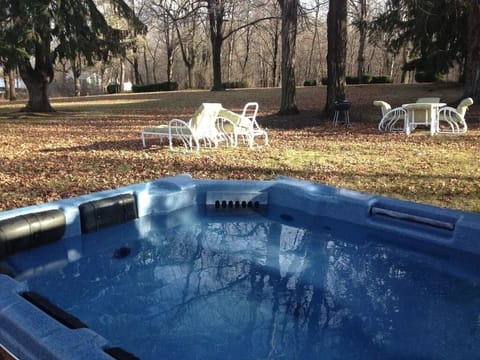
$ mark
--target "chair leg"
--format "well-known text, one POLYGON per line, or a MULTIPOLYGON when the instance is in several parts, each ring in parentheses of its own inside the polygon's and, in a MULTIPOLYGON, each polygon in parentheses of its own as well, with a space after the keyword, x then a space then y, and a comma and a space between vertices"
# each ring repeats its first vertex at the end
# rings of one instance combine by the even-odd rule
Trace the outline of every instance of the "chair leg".
POLYGON ((333 126, 335 126, 336 127, 338 123, 338 118, 339 114, 338 111, 335 111, 334 113, 333 122, 333 126))

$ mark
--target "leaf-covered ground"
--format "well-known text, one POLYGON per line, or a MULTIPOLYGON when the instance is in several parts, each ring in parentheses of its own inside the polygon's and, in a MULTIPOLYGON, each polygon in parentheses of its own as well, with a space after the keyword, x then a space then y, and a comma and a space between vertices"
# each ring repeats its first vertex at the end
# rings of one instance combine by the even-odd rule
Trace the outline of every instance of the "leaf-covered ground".
POLYGON ((281 117, 275 115, 279 108, 280 89, 252 89, 221 92, 193 91, 90 97, 75 99, 51 99, 58 112, 51 114, 27 114, 18 112, 25 102, 0 102, 0 210, 34 204, 182 173, 189 173, 196 178, 251 179, 271 179, 278 175, 286 175, 352 189, 448 207, 480 212, 480 106, 474 105, 467 114, 469 130, 465 136, 438 135, 431 137, 426 129, 417 130, 412 135, 379 133, 376 128, 381 112, 371 104, 374 99, 383 99, 396 106, 423 96, 440 96, 444 102, 453 103, 461 97, 463 88, 448 84, 418 85, 351 85, 346 92, 352 103, 350 128, 332 126, 331 120, 322 116, 325 99, 325 87, 298 88, 297 100, 301 113, 295 116, 281 117), (173 153, 155 139, 148 139, 149 148, 142 149, 140 133, 145 126, 165 124, 172 118, 188 118, 201 102, 220 102, 226 107, 239 112, 246 101, 258 101, 260 105, 259 121, 269 132, 270 146, 250 150, 244 146, 203 150, 198 154, 173 153))

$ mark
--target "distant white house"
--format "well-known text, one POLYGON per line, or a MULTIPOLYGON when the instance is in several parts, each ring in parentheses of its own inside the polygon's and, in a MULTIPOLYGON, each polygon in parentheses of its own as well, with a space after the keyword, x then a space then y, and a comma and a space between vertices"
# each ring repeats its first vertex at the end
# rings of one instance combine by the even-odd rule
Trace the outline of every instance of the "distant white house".
MULTIPOLYGON (((19 78, 17 78, 16 81, 16 88, 19 89, 26 89, 26 87, 23 81, 19 78)), ((1 90, 5 90, 5 85, 4 78, 2 77, 0 77, 0 88, 1 90)))
POLYGON ((126 82, 124 82, 124 90, 125 92, 129 92, 132 91, 132 86, 133 86, 132 82, 128 81, 126 82))

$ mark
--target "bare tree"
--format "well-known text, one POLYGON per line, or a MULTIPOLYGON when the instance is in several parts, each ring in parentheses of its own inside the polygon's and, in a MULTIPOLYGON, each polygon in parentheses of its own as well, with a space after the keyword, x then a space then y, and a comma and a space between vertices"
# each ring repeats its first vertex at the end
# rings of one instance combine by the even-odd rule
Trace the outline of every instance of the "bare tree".
MULTIPOLYGON (((223 90, 221 64, 221 55, 223 42, 228 38, 237 32, 258 23, 272 18, 272 16, 245 20, 239 21, 237 26, 233 27, 227 32, 225 32, 225 18, 226 14, 230 14, 236 7, 236 2, 232 0, 231 1, 223 0, 207 0, 207 5, 212 53, 213 75, 213 85, 212 90, 216 91, 223 90)), ((267 2, 261 2, 255 1, 257 7, 264 6, 267 2)))
MULTIPOLYGON (((135 84, 144 84, 140 71, 139 66, 139 60, 142 55, 142 52, 145 52, 145 38, 144 34, 140 33, 136 30, 132 28, 132 38, 128 40, 132 43, 129 45, 130 53, 128 57, 127 55, 126 59, 130 64, 133 71, 133 79, 135 84)), ((146 10, 146 0, 130 0, 133 13, 138 17, 147 20, 144 13, 146 10)))
POLYGON ((352 23, 354 27, 358 30, 359 36, 359 41, 357 57, 357 77, 360 83, 363 81, 363 77, 365 73, 365 51, 367 39, 368 27, 368 21, 367 17, 368 13, 367 0, 350 0, 349 4, 352 11, 353 20, 352 23))
POLYGON ((182 15, 180 19, 175 22, 175 27, 183 62, 187 68, 188 88, 194 88, 194 79, 193 77, 194 71, 203 41, 200 37, 201 31, 201 22, 200 9, 194 2, 187 0, 182 3, 178 8, 182 15))
POLYGON ((309 19, 311 23, 310 29, 311 35, 311 39, 308 51, 308 55, 305 70, 305 74, 304 76, 306 80, 311 80, 317 78, 318 74, 317 70, 318 66, 316 66, 319 62, 318 60, 314 59, 315 55, 318 54, 319 49, 318 44, 320 28, 320 15, 322 6, 324 2, 323 0, 316 0, 313 9, 314 14, 313 18, 309 19))
MULTIPOLYGON (((268 87, 269 86, 274 87, 278 86, 280 78, 278 67, 280 49, 281 27, 281 15, 278 2, 276 1, 271 1, 260 11, 266 11, 273 15, 273 18, 260 24, 259 23, 257 38, 258 48, 257 52, 261 65, 260 69, 256 69, 262 71, 262 86, 268 87)), ((261 16, 265 16, 267 15, 262 13, 261 16)))
POLYGON ((156 21, 154 26, 162 36, 165 47, 166 63, 166 69, 167 81, 171 82, 173 78, 173 67, 175 58, 175 54, 179 46, 178 39, 176 35, 176 27, 177 15, 175 14, 178 9, 178 3, 174 0, 159 0, 161 1, 152 2, 149 6, 153 14, 156 21))

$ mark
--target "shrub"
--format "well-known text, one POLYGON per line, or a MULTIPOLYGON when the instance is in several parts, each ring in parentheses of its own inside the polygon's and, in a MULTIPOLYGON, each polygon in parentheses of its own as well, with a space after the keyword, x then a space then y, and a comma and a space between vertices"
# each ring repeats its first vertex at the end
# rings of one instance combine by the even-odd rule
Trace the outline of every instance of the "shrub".
POLYGON ((393 83, 393 79, 389 76, 381 75, 379 76, 373 76, 371 80, 371 83, 377 84, 392 83, 393 83))
POLYGON ((346 83, 349 84, 358 84, 359 82, 359 81, 358 77, 348 76, 346 76, 346 83))
POLYGON ((222 84, 225 89, 230 88, 232 89, 237 88, 248 88, 249 86, 248 82, 246 81, 232 81, 230 82, 226 82, 222 84))
POLYGON ((316 80, 305 80, 303 84, 305 86, 316 86, 317 84, 316 80))
POLYGON ((146 85, 133 85, 132 88, 132 92, 137 93, 146 92, 167 91, 171 91, 178 90, 178 83, 174 82, 163 82, 161 83, 152 84, 146 85))
POLYGON ((417 71, 415 74, 415 81, 420 83, 427 82, 435 82, 444 80, 444 75, 440 73, 436 73, 423 71, 417 71))
MULTIPOLYGON (((392 83, 393 79, 391 77, 387 76, 374 76, 371 74, 364 74, 362 81, 359 81, 358 77, 354 76, 346 76, 346 83, 349 84, 359 84, 380 83, 392 83)), ((321 80, 321 84, 323 85, 327 85, 328 83, 328 78, 324 76, 321 80)), ((306 86, 305 83, 304 86, 306 86)))
POLYGON ((112 94, 119 93, 120 91, 120 84, 109 84, 108 86, 107 84, 106 90, 108 94, 112 94))
POLYGON ((367 84, 371 83, 373 79, 373 75, 371 74, 363 74, 363 77, 361 83, 366 84, 367 84))

